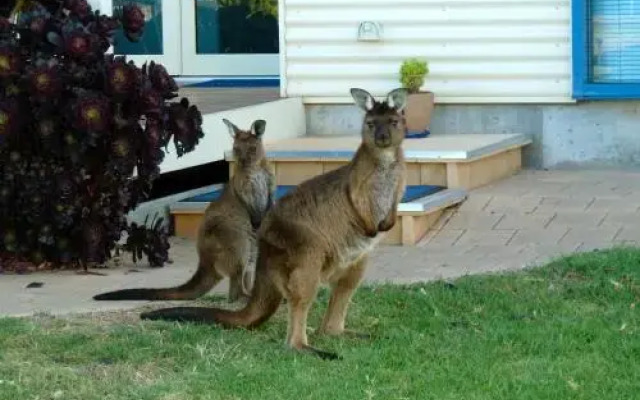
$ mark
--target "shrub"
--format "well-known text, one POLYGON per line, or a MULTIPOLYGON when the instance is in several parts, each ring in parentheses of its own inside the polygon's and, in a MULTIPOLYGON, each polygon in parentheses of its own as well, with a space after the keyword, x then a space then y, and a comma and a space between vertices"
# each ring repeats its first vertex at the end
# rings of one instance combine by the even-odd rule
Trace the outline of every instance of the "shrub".
POLYGON ((115 30, 122 26, 128 40, 138 41, 144 30, 144 15, 138 7, 131 4, 124 7, 121 15, 110 17, 92 11, 86 0, 29 1, 14 22, 0 17, 0 266, 50 263, 54 266, 102 263, 109 259, 123 233, 129 233, 124 249, 133 251, 135 259, 144 253, 152 266, 162 266, 168 259, 168 239, 161 220, 155 219, 149 227, 127 223, 126 214, 147 198, 169 144, 173 142, 178 157, 192 151, 203 135, 201 113, 186 99, 168 101, 177 97, 177 84, 162 65, 152 62, 139 67, 124 58, 105 54, 112 43, 115 30))
POLYGON ((424 83, 425 77, 429 72, 429 70, 427 62, 416 58, 412 58, 404 61, 401 66, 400 71, 400 80, 402 85, 411 93, 417 93, 424 83))

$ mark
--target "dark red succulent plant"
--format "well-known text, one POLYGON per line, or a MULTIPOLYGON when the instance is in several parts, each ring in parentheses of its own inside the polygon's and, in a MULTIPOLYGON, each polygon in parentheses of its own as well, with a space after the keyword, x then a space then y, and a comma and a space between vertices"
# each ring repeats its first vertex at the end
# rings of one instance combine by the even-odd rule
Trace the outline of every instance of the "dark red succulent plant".
POLYGON ((24 117, 21 115, 19 103, 14 99, 6 99, 0 100, 0 141, 4 141, 3 139, 11 136, 18 135, 23 123, 24 117))
POLYGON ((30 1, 15 23, 0 17, 0 264, 2 269, 29 270, 25 265, 45 263, 56 266, 65 263, 84 265, 91 262, 102 263, 111 256, 123 232, 129 233, 125 248, 133 252, 136 260, 145 255, 152 266, 162 266, 168 259, 168 235, 162 218, 136 225, 127 221, 126 214, 147 199, 154 181, 159 175, 165 149, 172 142, 179 156, 193 150, 203 135, 200 111, 186 100, 171 102, 177 95, 178 86, 162 65, 152 62, 139 67, 125 58, 105 54, 117 30, 122 29, 129 40, 138 40, 144 31, 144 14, 134 3, 128 4, 119 15, 112 17, 94 13, 86 0, 44 0, 40 2, 30 1))
POLYGON ((36 130, 40 138, 44 140, 48 140, 54 136, 56 132, 56 124, 55 120, 51 117, 46 117, 39 119, 36 123, 36 130))
POLYGON ((164 105, 164 100, 162 96, 159 92, 152 88, 148 88, 141 91, 140 96, 140 103, 142 111, 146 114, 151 115, 156 115, 160 114, 164 105))
POLYGON ((145 70, 152 84, 154 89, 161 93, 164 96, 169 95, 173 96, 178 89, 178 87, 174 79, 168 73, 165 67, 159 64, 157 64, 151 61, 148 66, 143 66, 143 70, 145 70))
POLYGON ((29 33, 37 37, 42 36, 45 32, 51 16, 50 12, 44 6, 39 3, 34 2, 28 4, 26 9, 23 10, 19 15, 17 23, 19 29, 24 33, 29 33))
POLYGON ((80 18, 86 18, 89 14, 91 12, 91 8, 86 0, 71 0, 66 2, 66 6, 72 14, 80 18))
POLYGON ((76 128, 82 131, 99 133, 103 132, 111 127, 112 116, 110 108, 110 103, 106 97, 88 94, 78 98, 74 105, 75 113, 75 124, 76 128))
POLYGON ((18 48, 14 46, 5 44, 4 46, 0 45, 0 78, 4 78, 14 76, 20 73, 20 69, 22 65, 22 60, 20 56, 20 53, 18 48))
POLYGON ((90 34, 81 30, 77 30, 72 32, 65 37, 65 47, 68 55, 77 59, 84 59, 88 57, 92 54, 92 38, 90 34))
POLYGON ((123 56, 108 61, 106 72, 106 84, 108 93, 116 99, 122 99, 126 98, 134 93, 138 85, 135 67, 127 63, 123 56))
POLYGON ((30 89, 33 96, 42 99, 52 99, 57 97, 61 93, 62 85, 59 68, 52 66, 48 66, 44 65, 33 70, 29 73, 30 89))
POLYGON ((10 21, 7 18, 3 17, 0 16, 0 33, 4 33, 9 31, 11 29, 12 25, 10 21))

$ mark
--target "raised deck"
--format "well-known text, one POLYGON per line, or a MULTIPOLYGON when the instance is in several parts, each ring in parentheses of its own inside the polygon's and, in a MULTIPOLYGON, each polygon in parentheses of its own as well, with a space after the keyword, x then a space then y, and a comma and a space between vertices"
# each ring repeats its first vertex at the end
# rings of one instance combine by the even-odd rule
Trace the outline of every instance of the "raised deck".
MULTIPOLYGON (((459 189, 447 189, 438 186, 415 185, 407 187, 398 209, 398 220, 393 229, 387 233, 384 243, 395 244, 412 245, 422 238, 446 208, 461 202, 466 198, 466 191, 459 189)), ((170 211, 174 220, 175 235, 195 239, 206 208, 210 202, 218 198, 223 188, 218 185, 205 193, 185 199, 170 206, 170 211)), ((277 187, 276 196, 276 201, 295 187, 291 185, 277 187)))
MULTIPOLYGON (((385 243, 392 244, 413 245, 421 239, 440 217, 445 209, 460 203, 466 199, 468 190, 487 184, 514 174, 521 168, 522 148, 532 142, 523 134, 498 134, 490 135, 474 134, 462 135, 435 136, 423 139, 406 139, 403 146, 407 167, 407 189, 398 209, 398 220, 393 229, 386 234, 385 243)), ((277 197, 309 178, 342 166, 351 160, 360 142, 360 138, 356 136, 306 136, 276 141, 265 146, 268 157, 274 170, 279 188, 277 197)), ((175 232, 177 236, 195 237, 207 204, 216 197, 216 189, 205 195, 184 200, 173 205, 170 210, 174 220, 175 232)), ((230 174, 234 173, 234 162, 229 150, 224 156, 230 164, 230 174)))
MULTIPOLYGON (((532 142, 527 136, 520 134, 461 134, 435 136, 422 139, 406 139, 403 146, 407 165, 407 185, 436 185, 452 188, 472 189, 506 177, 521 169, 521 160, 522 148, 532 142)), ((304 136, 275 142, 266 146, 267 156, 273 165, 278 185, 296 185, 312 177, 329 171, 345 164, 352 158, 360 142, 359 136, 304 136)), ((230 173, 233 173, 234 164, 231 152, 225 152, 225 159, 230 162, 230 173)))

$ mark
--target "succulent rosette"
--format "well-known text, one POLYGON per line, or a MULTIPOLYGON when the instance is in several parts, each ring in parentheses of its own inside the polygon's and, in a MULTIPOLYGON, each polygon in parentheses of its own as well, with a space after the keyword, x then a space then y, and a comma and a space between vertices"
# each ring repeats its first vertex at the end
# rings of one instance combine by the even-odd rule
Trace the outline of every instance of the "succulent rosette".
POLYGON ((58 98, 62 89, 62 81, 61 72, 57 65, 42 65, 31 70, 28 74, 29 86, 29 90, 33 98, 43 101, 50 101, 58 98))
POLYGON ((13 77, 20 74, 21 70, 22 62, 19 49, 17 46, 9 44, 0 44, 0 79, 5 78, 13 77))

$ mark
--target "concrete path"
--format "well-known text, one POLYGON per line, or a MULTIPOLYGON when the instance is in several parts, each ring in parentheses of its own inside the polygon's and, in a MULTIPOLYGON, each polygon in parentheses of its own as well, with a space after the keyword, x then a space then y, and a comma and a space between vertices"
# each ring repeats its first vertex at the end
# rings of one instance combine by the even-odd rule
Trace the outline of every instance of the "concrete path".
MULTIPOLYGON (((567 253, 610 247, 617 244, 637 244, 640 240, 640 173, 611 171, 524 171, 518 175, 489 186, 472 191, 468 200, 459 208, 448 213, 447 217, 415 247, 382 246, 372 256, 366 280, 371 281, 409 282, 461 276, 465 274, 518 269, 543 263, 549 259, 567 253)), ((193 242, 175 238, 172 243, 171 255, 175 263, 160 269, 150 269, 143 265, 134 266, 127 262, 117 269, 101 270, 108 276, 78 275, 72 272, 22 275, 0 275, 0 315, 27 315, 37 312, 64 313, 133 308, 148 302, 95 302, 90 298, 95 294, 108 290, 145 285, 166 286, 184 282, 195 270, 196 261, 193 242), (44 282, 44 287, 27 289, 30 282, 44 282)), ((226 282, 213 292, 226 293, 226 282)))

